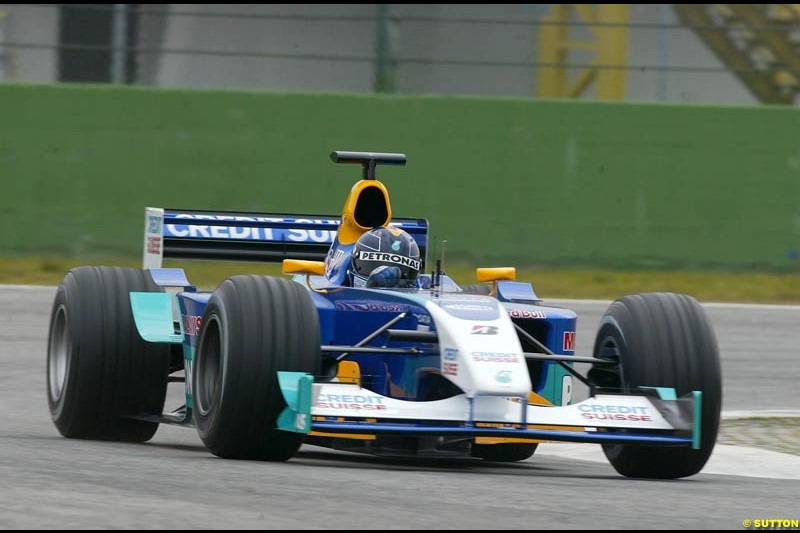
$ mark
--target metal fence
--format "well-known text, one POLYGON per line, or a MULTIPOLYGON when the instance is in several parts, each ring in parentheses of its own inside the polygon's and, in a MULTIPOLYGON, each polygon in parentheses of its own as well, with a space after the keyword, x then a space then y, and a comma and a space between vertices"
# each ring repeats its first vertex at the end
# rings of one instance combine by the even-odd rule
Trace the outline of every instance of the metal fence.
POLYGON ((800 17, 795 4, 631 4, 478 4, 294 4, 0 4, 0 80, 36 82, 95 82, 167 87, 456 94, 591 98, 732 103, 794 103, 800 80, 800 17))

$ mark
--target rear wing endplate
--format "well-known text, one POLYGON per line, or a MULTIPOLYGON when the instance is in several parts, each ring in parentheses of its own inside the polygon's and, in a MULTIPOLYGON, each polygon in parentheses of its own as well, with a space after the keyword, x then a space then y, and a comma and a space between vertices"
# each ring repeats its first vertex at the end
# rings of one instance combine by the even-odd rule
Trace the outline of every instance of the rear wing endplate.
MULTIPOLYGON (((161 268, 164 258, 279 262, 285 259, 324 260, 335 238, 340 220, 339 216, 249 213, 215 211, 181 210, 146 207, 145 212, 145 229, 143 263, 144 268, 161 268)), ((428 222, 424 219, 393 218, 390 224, 406 231, 415 239, 420 249, 421 257, 425 257, 425 250, 427 246, 428 222)))

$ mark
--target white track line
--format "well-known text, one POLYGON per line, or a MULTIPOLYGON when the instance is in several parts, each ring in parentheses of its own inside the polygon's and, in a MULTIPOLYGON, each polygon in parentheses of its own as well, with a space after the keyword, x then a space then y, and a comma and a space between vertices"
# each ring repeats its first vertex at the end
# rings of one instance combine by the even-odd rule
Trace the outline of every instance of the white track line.
POLYGON ((766 410, 754 411, 750 410, 724 411, 721 414, 722 419, 727 420, 731 420, 753 418, 796 418, 800 417, 800 410, 784 409, 774 409, 770 410, 766 410))
MULTIPOLYGON (((708 462, 700 473, 705 474, 714 474, 776 479, 783 479, 800 480, 800 456, 791 454, 776 452, 759 448, 717 444, 708 462)), ((553 456, 566 459, 604 463, 608 461, 599 445, 566 443, 543 443, 539 445, 533 460, 539 455, 553 456)))
MULTIPOLYGON (((778 310, 791 310, 796 311, 800 310, 800 305, 786 304, 766 304, 744 303, 714 302, 700 302, 705 307, 711 308, 749 309, 778 310)), ((567 299, 557 298, 543 301, 544 305, 552 303, 570 305, 592 304, 603 305, 610 305, 613 300, 579 299, 567 299)))
POLYGON ((57 288, 54 286, 32 285, 0 284, 0 290, 45 290, 52 291, 57 288))
MULTIPOLYGON (((713 308, 748 309, 782 310, 800 311, 800 305, 782 304, 729 303, 723 302, 700 302, 705 307, 713 308)), ((610 305, 613 300, 583 299, 571 299, 555 298, 542 300, 545 306, 551 304, 578 305, 585 304, 610 305)), ((46 290, 50 291, 55 290, 56 286, 30 285, 0 284, 0 290, 46 290)))

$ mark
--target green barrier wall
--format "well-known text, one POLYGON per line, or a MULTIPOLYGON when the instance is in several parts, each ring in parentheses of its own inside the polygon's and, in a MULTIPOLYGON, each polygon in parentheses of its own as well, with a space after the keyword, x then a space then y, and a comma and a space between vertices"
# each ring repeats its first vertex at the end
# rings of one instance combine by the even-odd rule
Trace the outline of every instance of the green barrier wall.
POLYGON ((711 107, 449 97, 362 96, 154 90, 128 88, 0 85, 0 253, 100 257, 108 254, 134 256, 140 253, 144 206, 332 214, 340 212, 348 189, 361 173, 357 166, 332 164, 327 156, 331 150, 401 151, 409 155, 408 167, 381 167, 377 175, 389 188, 395 215, 427 217, 437 240, 447 239, 447 258, 481 263, 636 268, 717 268, 797 270, 800 245, 800 110, 783 107, 711 107))

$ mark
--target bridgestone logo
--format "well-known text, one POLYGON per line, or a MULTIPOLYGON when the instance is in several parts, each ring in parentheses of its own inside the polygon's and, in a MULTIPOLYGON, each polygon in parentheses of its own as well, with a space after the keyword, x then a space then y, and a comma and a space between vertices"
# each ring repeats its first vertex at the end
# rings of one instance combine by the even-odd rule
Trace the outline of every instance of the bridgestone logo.
POLYGON ((358 256, 361 260, 370 261, 375 261, 392 263, 410 267, 413 269, 418 271, 420 267, 420 261, 409 258, 404 256, 393 254, 378 252, 369 252, 361 251, 358 256))

